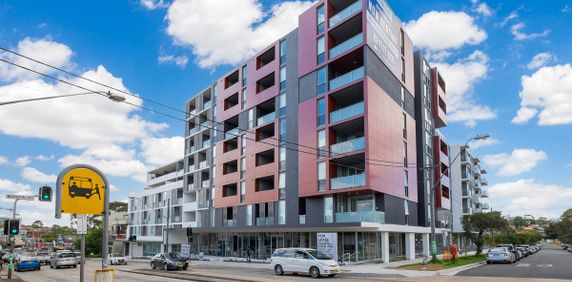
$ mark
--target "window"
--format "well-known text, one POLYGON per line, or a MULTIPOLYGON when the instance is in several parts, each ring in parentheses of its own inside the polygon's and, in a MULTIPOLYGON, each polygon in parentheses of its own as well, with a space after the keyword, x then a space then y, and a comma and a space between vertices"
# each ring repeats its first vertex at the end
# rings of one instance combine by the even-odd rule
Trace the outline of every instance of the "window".
POLYGON ((318 191, 325 191, 326 187, 326 163, 324 162, 319 162, 317 166, 318 166, 318 191))
POLYGON ((283 172, 279 174, 279 197, 280 199, 284 199, 286 195, 285 196, 286 182, 286 174, 287 173, 283 172))
POLYGON ((253 109, 249 109, 248 114, 248 125, 249 129, 253 128, 254 126, 254 113, 253 109))
POLYGON ((403 138, 407 140, 407 117, 405 113, 403 113, 403 138))
POLYGON ((326 67, 323 67, 319 69, 317 73, 317 94, 318 96, 325 93, 327 90, 327 71, 326 67))
POLYGON ((247 88, 243 88, 245 89, 242 89, 242 95, 241 93, 242 98, 241 109, 244 110, 244 108, 247 102, 247 88))
POLYGON ((286 63, 286 55, 287 53, 286 40, 281 40, 280 43, 280 65, 282 65, 286 63))
POLYGON ((244 179, 246 170, 246 158, 242 157, 244 158, 241 158, 241 166, 240 179, 244 179))
POLYGON ((405 59, 403 58, 401 58, 401 62, 402 82, 406 83, 405 82, 405 59))
POLYGON ((247 67, 245 64, 242 68, 242 85, 243 87, 246 86, 247 82, 247 75, 248 77, 247 67))
POLYGON ((240 184, 240 188, 241 202, 244 202, 245 200, 246 189, 246 185, 244 181, 241 181, 240 184))
POLYGON ((325 130, 319 130, 317 134, 318 153, 317 151, 318 158, 319 157, 325 157, 326 155, 326 134, 325 130))
POLYGON ((246 151, 247 139, 246 140, 245 135, 244 133, 241 137, 242 142, 241 143, 241 156, 244 156, 246 151))
POLYGON ((405 141, 403 144, 404 161, 404 167, 408 167, 408 163, 407 148, 407 144, 405 141))
POLYGON ((404 207, 405 221, 405 225, 409 225, 409 211, 408 204, 407 200, 404 200, 404 207))
POLYGON ((278 203, 278 224, 285 224, 285 216, 286 218, 285 212, 286 214, 285 207, 285 200, 280 200, 278 203))
POLYGON ((401 90, 401 105, 403 109, 405 106, 405 89, 402 85, 401 90))
POLYGON ((326 37, 322 36, 317 39, 317 64, 319 65, 323 63, 324 63, 325 59, 325 38, 326 37))
POLYGON ((331 195, 329 196, 324 197, 324 222, 327 223, 332 223, 334 218, 333 217, 333 198, 331 195))
POLYGON ((322 98, 317 101, 317 126, 319 127, 325 125, 326 119, 326 110, 325 99, 322 98))
POLYGON ((401 40, 401 55, 404 56, 405 52, 404 53, 405 43, 405 35, 403 29, 400 30, 401 40))
POLYGON ((250 203, 248 206, 247 204, 246 217, 246 225, 248 226, 252 226, 252 217, 253 219, 252 212, 252 206, 250 203))
POLYGON ((280 147, 279 150, 279 169, 281 170, 285 170, 286 168, 286 148, 282 147, 280 147))
POLYGON ((280 142, 284 142, 286 138, 286 119, 282 118, 280 120, 280 133, 279 138, 280 142))
POLYGON ((283 93, 279 95, 279 103, 278 101, 279 107, 279 116, 283 116, 286 115, 286 95, 287 94, 283 93))
POLYGON ((408 171, 406 170, 404 170, 404 180, 403 178, 404 188, 405 196, 408 197, 409 197, 408 180, 408 171))
POLYGON ((286 87, 286 67, 284 66, 283 65, 280 69, 280 74, 279 72, 280 78, 280 91, 284 90, 286 87))
POLYGON ((324 32, 325 30, 325 9, 324 5, 321 5, 321 6, 317 8, 317 34, 320 34, 324 32))

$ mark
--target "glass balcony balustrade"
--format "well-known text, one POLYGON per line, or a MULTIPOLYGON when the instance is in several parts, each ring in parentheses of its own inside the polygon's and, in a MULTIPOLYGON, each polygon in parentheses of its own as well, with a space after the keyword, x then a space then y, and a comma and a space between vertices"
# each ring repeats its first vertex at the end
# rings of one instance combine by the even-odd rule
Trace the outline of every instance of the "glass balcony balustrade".
POLYGON ((384 212, 376 211, 361 211, 357 212, 343 212, 335 214, 335 220, 337 223, 356 222, 370 222, 384 224, 385 222, 385 217, 384 212))
POLYGON ((343 21, 358 11, 362 9, 362 1, 360 0, 361 1, 357 1, 343 10, 331 17, 330 16, 329 22, 329 26, 332 27, 343 21))
POLYGON ((363 42, 363 33, 361 33, 341 43, 334 47, 329 50, 329 59, 333 59, 351 49, 357 46, 363 42))
POLYGON ((330 151, 333 158, 337 155, 345 154, 351 152, 365 149, 365 137, 362 137, 358 138, 334 144, 330 146, 330 151))
POLYGON ((333 91, 341 87, 364 77, 364 68, 363 66, 361 67, 356 69, 338 77, 334 79, 329 82, 329 87, 330 91, 333 91))
POLYGON ((334 178, 333 177, 330 181, 330 187, 332 190, 350 188, 356 187, 365 186, 366 179, 366 175, 367 174, 363 173, 362 174, 358 174, 349 176, 334 178))
POLYGON ((330 123, 335 123, 364 113, 364 102, 361 102, 354 104, 332 112, 330 114, 330 123))

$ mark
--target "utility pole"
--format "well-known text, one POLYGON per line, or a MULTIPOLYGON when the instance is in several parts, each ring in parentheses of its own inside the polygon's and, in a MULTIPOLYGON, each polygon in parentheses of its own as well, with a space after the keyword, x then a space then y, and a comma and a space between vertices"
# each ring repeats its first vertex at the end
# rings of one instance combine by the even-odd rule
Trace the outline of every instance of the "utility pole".
MULTIPOLYGON (((14 256, 13 258, 14 249, 14 245, 15 243, 13 239, 12 241, 13 236, 9 232, 8 239, 10 247, 10 260, 8 270, 8 279, 12 279, 13 264, 14 256)), ((19 199, 16 199, 14 200, 13 211, 12 219, 15 219, 16 215, 16 211, 17 203, 19 199)))
POLYGON ((169 235, 169 231, 170 213, 171 206, 170 203, 170 198, 171 197, 167 198, 167 216, 166 229, 164 233, 166 234, 165 237, 166 237, 165 242, 164 252, 167 253, 168 253, 169 235))

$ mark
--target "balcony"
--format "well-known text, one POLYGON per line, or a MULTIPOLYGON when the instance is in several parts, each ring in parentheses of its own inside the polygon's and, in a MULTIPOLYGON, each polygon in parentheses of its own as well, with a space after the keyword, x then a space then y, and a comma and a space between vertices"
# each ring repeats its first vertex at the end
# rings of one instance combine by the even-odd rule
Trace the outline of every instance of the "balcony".
POLYGON ((488 191, 481 191, 481 198, 488 198, 489 196, 488 191))
POLYGON ((333 177, 330 181, 330 186, 331 190, 342 189, 365 186, 366 179, 366 175, 367 174, 363 173, 362 174, 358 174, 349 176, 334 178, 333 177))
POLYGON ((211 108, 212 104, 212 100, 210 100, 206 102, 203 104, 203 110, 211 108))
POLYGON ((360 79, 363 78, 364 74, 364 68, 363 66, 354 70, 344 74, 334 79, 329 82, 329 87, 330 91, 334 91, 336 89, 340 88, 340 87, 360 79))
POLYGON ((299 224, 305 224, 306 222, 306 215, 300 215, 298 216, 299 220, 299 224))
POLYGON ((226 139, 230 139, 238 136, 239 134, 239 130, 238 128, 234 128, 234 129, 229 130, 225 132, 224 137, 226 139))
POLYGON ((361 33, 345 41, 334 47, 329 50, 329 59, 333 59, 344 53, 349 50, 357 46, 363 42, 363 33, 361 33))
POLYGON ((256 218, 255 223, 258 226, 270 225, 271 223, 271 218, 267 217, 263 217, 265 218, 256 218))
POLYGON ((206 160, 199 162, 198 167, 198 169, 204 169, 208 168, 208 165, 206 160))
POLYGON ((355 104, 335 111, 330 113, 330 123, 334 123, 354 117, 360 115, 364 113, 364 102, 360 102, 355 104))
POLYGON ((236 226, 237 221, 235 220, 237 219, 225 219, 223 222, 223 226, 228 227, 232 227, 236 226))
POLYGON ((329 19, 329 26, 332 27, 343 21, 348 18, 355 13, 362 10, 362 1, 360 0, 361 1, 357 1, 333 16, 329 19))
POLYGON ((195 186, 194 183, 191 183, 187 185, 187 191, 193 191, 195 190, 195 186))
POLYGON ((488 185, 488 180, 486 178, 482 177, 480 177, 480 184, 483 185, 488 185))
POLYGON ((273 112, 268 114, 267 114, 257 119, 257 126, 259 126, 273 121, 276 119, 276 115, 275 112, 273 112))
POLYGON ((484 210, 489 210, 490 208, 489 204, 488 203, 484 203, 481 205, 481 209, 484 210))
POLYGON ((358 212, 344 212, 335 214, 335 219, 336 223, 359 222, 370 222, 382 224, 385 224, 385 217, 384 212, 374 211, 362 211, 358 212))
POLYGON ((334 144, 330 146, 330 150, 332 155, 337 155, 344 154, 356 151, 365 149, 365 137, 360 137, 358 138, 334 144))
POLYGON ((201 182, 201 187, 204 188, 209 188, 210 186, 210 182, 209 180, 205 180, 201 182))

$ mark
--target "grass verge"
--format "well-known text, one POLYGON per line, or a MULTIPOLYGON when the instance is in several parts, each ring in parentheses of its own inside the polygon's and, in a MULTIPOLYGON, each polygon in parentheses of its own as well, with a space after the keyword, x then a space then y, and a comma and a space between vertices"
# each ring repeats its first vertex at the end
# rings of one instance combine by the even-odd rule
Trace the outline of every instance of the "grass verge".
POLYGON ((466 265, 478 262, 485 261, 485 255, 482 254, 478 256, 468 256, 460 257, 454 261, 442 260, 433 261, 426 264, 419 263, 419 264, 404 265, 402 266, 396 267, 396 269, 410 270, 427 271, 437 271, 457 267, 466 265))

